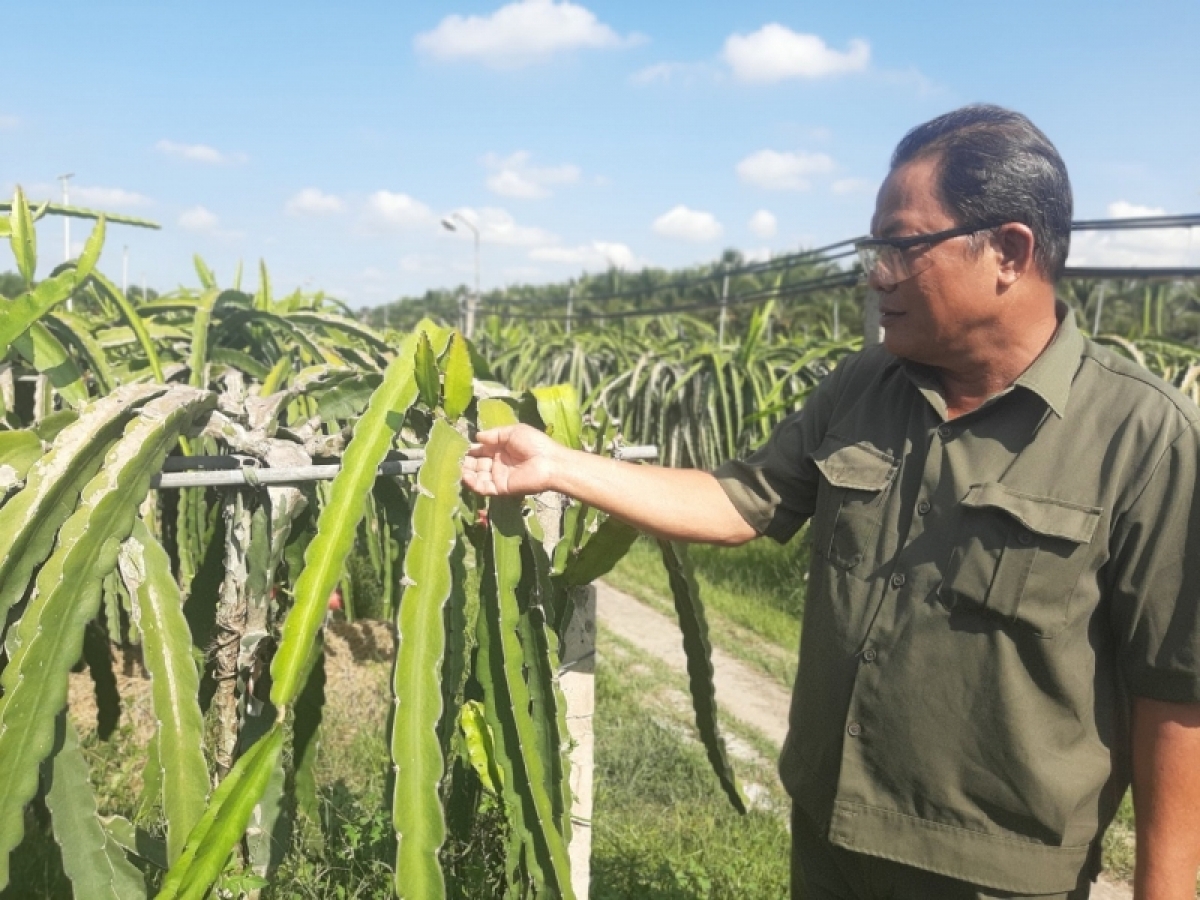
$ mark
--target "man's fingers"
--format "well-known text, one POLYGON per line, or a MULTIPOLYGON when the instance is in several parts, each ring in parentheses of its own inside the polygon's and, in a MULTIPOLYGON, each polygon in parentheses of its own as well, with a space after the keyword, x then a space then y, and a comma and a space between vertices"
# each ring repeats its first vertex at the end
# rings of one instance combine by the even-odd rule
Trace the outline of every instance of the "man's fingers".
POLYGON ((470 489, 479 494, 487 496, 497 494, 497 488, 491 476, 490 470, 478 470, 463 468, 463 483, 470 489))
POLYGON ((477 457, 491 454, 495 448, 504 444, 509 438, 514 426, 503 426, 501 427, 478 432, 475 441, 468 450, 469 455, 477 457))
POLYGON ((464 471, 479 472, 484 472, 490 470, 492 459, 490 455, 475 457, 467 455, 462 462, 462 467, 464 471))

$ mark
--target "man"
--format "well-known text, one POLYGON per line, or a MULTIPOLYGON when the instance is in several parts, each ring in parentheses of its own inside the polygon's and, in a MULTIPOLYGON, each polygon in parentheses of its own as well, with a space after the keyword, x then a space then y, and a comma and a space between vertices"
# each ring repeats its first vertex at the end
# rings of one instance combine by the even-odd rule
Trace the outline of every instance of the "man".
POLYGON ((659 536, 734 545, 763 534, 784 542, 811 518, 813 554, 798 673, 780 772, 793 801, 793 891, 811 898, 1086 897, 1099 868, 1100 839, 1131 780, 1137 817, 1137 900, 1192 898, 1200 853, 1200 512, 1193 498, 1200 456, 1200 412, 1177 392, 1083 337, 1053 292, 1068 251, 1072 203, 1065 167, 1051 142, 1023 116, 993 106, 971 106, 918 126, 901 141, 877 198, 871 238, 858 246, 869 284, 879 294, 885 342, 843 362, 755 455, 713 473, 638 467, 566 451, 530 428, 484 432, 463 471, 467 484, 484 494, 560 490, 659 536))

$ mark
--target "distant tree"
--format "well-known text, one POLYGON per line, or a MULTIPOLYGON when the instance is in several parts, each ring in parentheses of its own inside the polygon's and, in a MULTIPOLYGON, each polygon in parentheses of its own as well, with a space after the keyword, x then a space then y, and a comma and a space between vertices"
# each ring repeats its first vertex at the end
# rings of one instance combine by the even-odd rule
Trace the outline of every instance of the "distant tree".
POLYGON ((161 294, 152 288, 146 288, 144 296, 142 287, 139 285, 130 285, 127 290, 126 293, 130 301, 136 304, 140 304, 146 302, 150 302, 158 298, 161 294))
POLYGON ((363 311, 364 320, 377 329, 385 327, 407 331, 412 329, 422 318, 429 318, 447 325, 458 325, 460 297, 464 296, 468 290, 464 287, 453 290, 429 290, 421 297, 402 298, 379 307, 374 307, 363 311))

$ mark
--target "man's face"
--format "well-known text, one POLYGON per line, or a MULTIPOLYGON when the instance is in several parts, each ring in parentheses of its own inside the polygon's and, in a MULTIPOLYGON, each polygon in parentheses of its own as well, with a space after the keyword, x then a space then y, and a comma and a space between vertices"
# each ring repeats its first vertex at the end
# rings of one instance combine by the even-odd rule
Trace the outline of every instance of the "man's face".
MULTIPOLYGON (((996 293, 994 257, 986 247, 979 253, 972 252, 969 236, 960 236, 929 246, 917 246, 905 251, 919 274, 893 285, 881 284, 875 272, 869 274, 869 285, 879 293, 885 347, 896 356, 936 367, 952 366, 975 356, 975 350, 1001 312, 996 293)), ((891 172, 879 190, 872 225, 873 237, 898 238, 947 230, 961 225, 945 210, 937 196, 935 160, 917 159, 891 172)))

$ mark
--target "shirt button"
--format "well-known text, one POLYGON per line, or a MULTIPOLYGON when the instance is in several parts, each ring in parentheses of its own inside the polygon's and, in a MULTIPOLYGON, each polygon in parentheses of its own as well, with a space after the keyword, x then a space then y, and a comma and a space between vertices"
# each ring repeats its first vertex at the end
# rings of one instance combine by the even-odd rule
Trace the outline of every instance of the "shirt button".
POLYGON ((948 439, 952 433, 952 429, 947 425, 940 425, 937 430, 939 436, 944 439, 948 439))
POLYGON ((931 509, 931 504, 926 500, 921 500, 917 506, 917 511, 919 515, 926 515, 931 509))
POLYGON ((890 582, 893 587, 898 588, 903 586, 906 581, 905 575, 901 573, 896 573, 891 577, 890 582))
POLYGON ((875 649, 871 648, 868 648, 864 650, 862 655, 864 660, 869 663, 874 662, 877 657, 877 653, 875 649))
POLYGON ((856 722, 849 724, 846 732, 852 737, 858 737, 862 731, 861 725, 856 722))
POLYGON ((1022 530, 1018 536, 1019 543, 1023 545, 1028 545, 1032 543, 1033 539, 1032 534, 1026 530, 1022 530))

